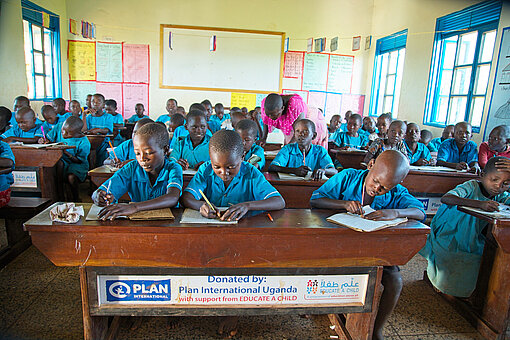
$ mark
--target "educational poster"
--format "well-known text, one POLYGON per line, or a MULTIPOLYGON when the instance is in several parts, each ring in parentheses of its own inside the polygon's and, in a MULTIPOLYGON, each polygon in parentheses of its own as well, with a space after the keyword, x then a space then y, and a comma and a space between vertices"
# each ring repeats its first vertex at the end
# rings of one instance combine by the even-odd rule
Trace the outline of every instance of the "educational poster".
POLYGON ((510 27, 508 27, 503 29, 503 33, 499 53, 498 61, 492 95, 483 140, 486 141, 493 128, 499 125, 510 125, 510 27))
POLYGON ((256 94, 252 93, 240 93, 232 92, 231 95, 231 100, 230 107, 237 107, 241 108, 245 107, 249 110, 251 110, 255 108, 256 104, 256 94))
POLYGON ((328 74, 328 70, 329 54, 311 53, 305 55, 302 84, 302 90, 309 90, 326 91, 327 87, 328 74))
POLYGON ((351 93, 351 81, 353 70, 354 61, 354 57, 337 55, 330 55, 329 64, 328 75, 327 90, 328 92, 345 93, 351 93))
MULTIPOLYGON (((332 116, 337 114, 341 114, 341 109, 342 95, 339 93, 327 93, 326 96, 326 103, 324 111, 325 115, 325 117, 329 118, 328 122, 332 116)), ((343 113, 342 116, 343 118, 343 113)))
POLYGON ((84 82, 76 81, 69 83, 70 89, 70 96, 71 100, 77 100, 82 107, 86 106, 86 98, 88 94, 93 94, 97 93, 96 87, 96 83, 92 81, 84 82))
POLYGON ((341 113, 345 113, 346 111, 351 110, 354 114, 358 114, 363 115, 363 112, 365 96, 363 95, 346 94, 342 94, 342 98, 340 111, 341 113))
POLYGON ((309 91, 308 96, 308 106, 311 107, 319 108, 320 109, 324 112, 326 101, 326 92, 318 91, 309 91))
POLYGON ((106 43, 96 42, 96 70, 97 74, 96 79, 97 81, 108 82, 122 82, 122 43, 106 43))
POLYGON ((123 102, 122 87, 122 83, 116 83, 96 82, 96 89, 97 93, 100 93, 104 95, 106 99, 114 99, 117 103, 117 112, 122 115, 123 111, 123 102))
POLYGON ((284 66, 284 70, 283 77, 288 78, 299 78, 303 72, 304 52, 285 52, 284 66))
POLYGON ((256 107, 260 107, 263 105, 261 104, 263 99, 268 95, 266 94, 256 94, 256 107))
POLYGON ((145 114, 147 114, 148 102, 148 84, 128 84, 124 83, 123 86, 123 116, 127 119, 135 114, 135 105, 138 103, 142 103, 144 106, 146 111, 145 114))
POLYGON ((69 76, 70 80, 95 80, 96 75, 95 52, 95 43, 93 42, 69 41, 68 49, 69 69, 69 76))
POLYGON ((139 83, 149 83, 149 45, 131 44, 123 44, 123 68, 124 82, 139 83))
POLYGON ((308 99, 309 93, 308 91, 295 90, 289 89, 283 89, 282 92, 282 94, 296 94, 300 95, 303 100, 308 103, 308 99))

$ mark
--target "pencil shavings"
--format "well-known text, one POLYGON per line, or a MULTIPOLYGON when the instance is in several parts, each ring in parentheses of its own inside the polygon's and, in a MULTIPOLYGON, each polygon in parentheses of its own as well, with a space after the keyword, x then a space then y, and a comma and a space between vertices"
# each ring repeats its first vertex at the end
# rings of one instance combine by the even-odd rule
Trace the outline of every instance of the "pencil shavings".
POLYGON ((50 217, 53 222, 72 223, 78 223, 80 216, 84 216, 83 206, 77 206, 73 203, 66 203, 64 204, 58 205, 50 210, 50 217))

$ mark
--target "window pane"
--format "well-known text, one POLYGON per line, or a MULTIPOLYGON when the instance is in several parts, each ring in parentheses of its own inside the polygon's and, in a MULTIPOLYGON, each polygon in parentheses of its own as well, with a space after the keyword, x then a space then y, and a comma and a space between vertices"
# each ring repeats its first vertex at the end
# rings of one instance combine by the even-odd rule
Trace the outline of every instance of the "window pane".
POLYGON ((45 96, 45 87, 44 76, 35 76, 35 88, 36 98, 44 98, 45 96))
POLYGON ((392 112, 392 108, 393 96, 386 96, 385 95, 384 100, 383 112, 392 112))
POLYGON ((485 95, 487 89, 489 77, 490 69, 490 64, 486 64, 484 65, 478 66, 477 71, 477 75, 475 84, 474 89, 474 94, 477 95, 485 95))
POLYGON ((450 70, 444 70, 441 75, 440 90, 440 95, 447 95, 447 97, 450 93, 451 84, 452 76, 452 71, 450 70))
POLYGON ((445 40, 444 47, 444 53, 443 66, 442 64, 443 69, 453 69, 455 58, 456 49, 458 36, 454 36, 445 40))
POLYGON ((386 84, 387 82, 386 87, 385 94, 388 95, 393 95, 394 91, 395 75, 391 75, 387 77, 386 84))
POLYGON ((453 85, 452 94, 466 94, 468 93, 471 77, 471 71, 472 67, 461 67, 463 68, 459 68, 455 69, 454 74, 454 78, 453 85))
POLYGON ((464 121, 465 117, 467 100, 467 97, 463 96, 461 97, 452 97, 450 100, 450 104, 448 118, 448 124, 454 124, 458 122, 464 121))
POLYGON ((494 31, 487 32, 483 34, 482 42, 481 46, 479 62, 490 62, 492 59, 496 36, 496 30, 492 30, 494 31))
POLYGON ((50 76, 46 76, 46 97, 54 97, 53 90, 52 77, 50 76))
POLYGON ((43 63, 44 63, 43 59, 43 55, 42 53, 34 52, 34 59, 35 73, 42 73, 44 72, 44 68, 43 63))
POLYGON ((483 111, 484 107, 485 97, 473 97, 472 100, 471 111, 470 115, 471 119, 471 123, 473 127, 480 127, 481 125, 483 111))
POLYGON ((49 30, 45 29, 44 32, 44 51, 46 55, 50 55, 51 53, 51 33, 49 30))
POLYGON ((33 45, 33 49, 41 51, 42 49, 42 34, 40 26, 32 25, 33 45))
POLYGON ((405 48, 400 50, 399 51, 398 61, 397 72, 397 77, 395 85, 394 96, 394 100, 393 111, 394 117, 397 117, 398 113, 398 109, 400 93, 402 77, 404 64, 405 52, 405 48))
POLYGON ((52 61, 51 56, 47 55, 45 57, 45 74, 51 76, 52 76, 53 72, 52 71, 52 61))
POLYGON ((474 59, 474 55, 476 46, 478 32, 474 31, 460 36, 460 40, 459 44, 457 61, 456 65, 461 65, 472 64, 474 59))
POLYGON ((391 74, 397 73, 396 72, 397 63, 398 55, 398 51, 392 51, 389 56, 389 69, 388 73, 391 74))
POLYGON ((443 124, 445 124, 448 110, 448 97, 440 97, 438 103, 438 108, 437 115, 435 121, 435 122, 443 124))

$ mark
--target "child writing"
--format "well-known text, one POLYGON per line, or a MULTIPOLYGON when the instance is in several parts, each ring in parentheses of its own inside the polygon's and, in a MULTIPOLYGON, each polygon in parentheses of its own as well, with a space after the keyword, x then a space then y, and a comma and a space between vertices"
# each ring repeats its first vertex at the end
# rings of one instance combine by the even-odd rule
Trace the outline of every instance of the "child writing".
POLYGON ((104 220, 113 219, 119 216, 130 215, 140 211, 174 207, 177 203, 182 189, 182 170, 180 166, 165 157, 169 150, 167 129, 162 125, 155 123, 149 123, 139 128, 133 138, 133 144, 137 160, 129 163, 120 169, 108 180, 99 187, 92 197, 95 204, 104 207, 98 215, 104 220), (127 192, 131 198, 132 204, 114 204, 127 192))
POLYGON ((445 140, 439 148, 437 158, 437 165, 452 168, 459 170, 468 170, 469 172, 480 173, 480 168, 478 164, 477 144, 470 140, 472 136, 472 129, 470 124, 466 122, 458 122, 454 128, 454 138, 445 140))
POLYGON ((443 129, 442 136, 437 138, 432 139, 428 145, 429 150, 432 152, 436 152, 438 151, 441 144, 446 140, 452 138, 454 138, 454 125, 448 125, 443 129))
POLYGON ((14 170, 15 162, 15 158, 10 147, 6 142, 0 141, 0 208, 8 204, 10 200, 11 192, 10 186, 14 183, 14 179, 12 174, 12 170, 14 170))
POLYGON ((58 122, 63 123, 68 117, 72 115, 72 113, 68 112, 66 112, 65 108, 66 104, 64 99, 62 98, 57 98, 52 101, 52 105, 58 118, 58 122))
POLYGON ((156 121, 157 122, 161 122, 167 124, 173 114, 176 113, 177 103, 178 102, 174 99, 172 98, 167 100, 166 105, 167 114, 164 114, 158 117, 156 121))
POLYGON ((239 134, 242 140, 243 144, 243 149, 244 153, 243 160, 251 164, 260 170, 264 168, 265 164, 265 160, 264 149, 255 143, 257 136, 258 130, 257 123, 252 120, 245 119, 240 121, 239 121, 235 127, 235 131, 239 134))
POLYGON ((410 160, 410 164, 419 166, 426 165, 430 164, 431 157, 430 152, 424 144, 419 142, 421 135, 420 128, 417 124, 413 123, 409 123, 407 126, 407 131, 405 137, 405 143, 407 154, 410 160))
POLYGON ((71 100, 69 104, 69 109, 72 115, 78 117, 78 118, 82 118, 82 109, 80 103, 76 100, 71 100))
POLYGON ((211 120, 218 121, 216 122, 220 124, 220 127, 224 120, 229 119, 230 119, 230 114, 225 114, 224 112, 224 108, 223 104, 219 103, 217 103, 214 108, 215 113, 216 114, 211 116, 211 120))
POLYGON ((117 112, 116 113, 117 107, 117 103, 114 99, 110 99, 105 101, 105 109, 106 113, 111 115, 113 118, 114 131, 113 134, 114 135, 113 144, 114 146, 118 146, 120 144, 124 141, 124 139, 120 134, 120 130, 118 129, 124 126, 124 121, 122 115, 117 112))
POLYGON ((17 124, 0 135, 0 139, 3 139, 7 143, 15 141, 22 142, 28 144, 37 144, 39 137, 42 137, 41 125, 36 123, 36 117, 34 111, 29 107, 23 107, 16 112, 15 117, 17 124))
MULTIPOLYGON (((368 166, 368 170, 346 169, 330 179, 312 194, 310 202, 313 208, 342 210, 363 216, 363 206, 370 205, 375 211, 362 217, 371 220, 389 220, 401 217, 405 217, 418 220, 424 220, 426 216, 421 202, 412 196, 400 183, 406 176, 409 170, 409 163, 407 157, 395 150, 386 150, 375 161, 371 160, 368 166)), ((379 309, 376 317, 372 339, 383 339, 382 331, 385 324, 397 303, 402 287, 402 279, 398 266, 384 266, 383 270, 382 281, 384 288, 380 301, 379 309)))
MULTIPOLYGON (((108 114, 104 111, 105 101, 103 94, 93 94, 91 102, 92 107, 88 108, 84 113, 86 116, 86 120, 84 123, 84 133, 89 134, 100 134, 105 135, 113 133, 114 125, 114 119, 112 115, 108 114)), ((95 166, 100 166, 108 156, 107 150, 109 143, 109 137, 105 137, 103 141, 96 151, 96 159, 95 166)))
POLYGON ((377 134, 379 138, 385 139, 387 137, 387 133, 390 125, 392 121, 392 119, 391 115, 387 113, 382 113, 377 119, 376 126, 378 130, 377 134))
POLYGON ((43 105, 41 109, 41 113, 45 121, 42 124, 43 129, 46 135, 47 134, 57 125, 59 119, 52 105, 43 105))
POLYGON ((510 126, 506 125, 501 125, 494 128, 489 135, 488 142, 484 142, 480 145, 479 152, 479 165, 483 168, 491 157, 500 156, 510 158, 510 126))
POLYGON ((294 121, 294 138, 296 142, 284 146, 279 152, 269 167, 268 171, 277 172, 292 173, 304 177, 311 171, 313 180, 321 180, 324 174, 330 177, 337 173, 330 156, 325 148, 319 145, 312 145, 312 141, 316 136, 315 125, 311 120, 305 119, 294 121))
POLYGON ((348 149, 349 147, 354 148, 361 149, 366 147, 369 141, 368 137, 364 134, 357 133, 362 125, 362 117, 358 114, 352 114, 348 119, 347 128, 347 132, 342 132, 338 130, 331 137, 335 144, 341 148, 339 149, 348 149))
POLYGON ((17 124, 15 118, 15 113, 20 109, 24 107, 30 107, 30 101, 27 97, 23 96, 19 96, 14 99, 13 110, 13 114, 10 121, 10 125, 13 126, 17 124))
POLYGON ((403 141, 405 134, 406 136, 407 127, 404 122, 399 120, 394 120, 389 126, 387 137, 383 139, 383 138, 376 139, 370 146, 368 149, 368 152, 364 159, 364 163, 367 164, 373 159, 377 158, 383 151, 388 150, 396 150, 400 152, 407 157, 406 147, 403 141))
POLYGON ((510 160, 503 157, 492 157, 487 163, 483 171, 480 180, 470 180, 449 191, 441 199, 442 204, 435 215, 430 225, 431 229, 425 247, 419 252, 428 260, 427 275, 432 284, 443 293, 459 297, 469 297, 475 288, 485 241, 483 230, 488 222, 457 210, 457 206, 465 206, 477 208, 490 212, 499 210, 499 203, 510 203, 510 195, 507 191, 510 187, 510 160))
POLYGON ((149 118, 149 116, 145 115, 144 114, 145 110, 144 109, 144 105, 141 103, 137 103, 135 106, 135 115, 133 115, 125 122, 130 123, 135 123, 141 119, 144 118, 149 118))
POLYGON ((196 170, 203 163, 209 160, 209 142, 210 138, 207 134, 207 125, 206 116, 204 112, 197 110, 192 110, 187 116, 185 127, 188 132, 188 136, 183 136, 174 141, 174 147, 170 155, 170 158, 179 164, 185 170, 191 168, 196 170))

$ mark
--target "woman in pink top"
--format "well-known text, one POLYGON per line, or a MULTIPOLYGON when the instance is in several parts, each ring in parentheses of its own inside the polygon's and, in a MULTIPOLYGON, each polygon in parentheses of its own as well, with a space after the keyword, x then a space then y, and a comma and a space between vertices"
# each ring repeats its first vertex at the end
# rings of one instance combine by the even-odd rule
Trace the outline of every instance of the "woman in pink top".
POLYGON ((293 142, 293 123, 297 120, 307 118, 313 121, 316 125, 317 137, 312 143, 321 145, 327 148, 327 125, 323 115, 318 109, 314 108, 308 109, 307 105, 300 96, 296 94, 280 95, 273 93, 263 99, 261 104, 262 112, 261 117, 264 124, 263 133, 261 140, 264 145, 268 134, 275 128, 280 129, 283 133, 285 138, 284 143, 287 144, 293 142))

